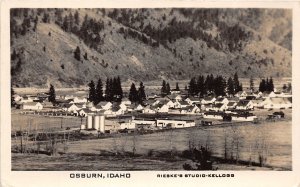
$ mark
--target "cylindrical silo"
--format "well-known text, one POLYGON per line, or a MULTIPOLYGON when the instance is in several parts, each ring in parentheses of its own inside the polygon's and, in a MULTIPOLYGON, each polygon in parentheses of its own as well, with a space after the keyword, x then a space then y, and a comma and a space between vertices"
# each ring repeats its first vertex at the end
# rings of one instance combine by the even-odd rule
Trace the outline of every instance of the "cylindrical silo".
POLYGON ((93 121, 92 120, 93 116, 89 115, 88 117, 87 115, 87 129, 92 129, 93 125, 92 124, 93 121))
POLYGON ((94 116, 93 127, 94 129, 99 130, 100 124, 100 116, 94 116))
POLYGON ((100 118, 100 125, 99 123, 100 127, 100 132, 103 133, 105 132, 105 116, 99 116, 100 118))

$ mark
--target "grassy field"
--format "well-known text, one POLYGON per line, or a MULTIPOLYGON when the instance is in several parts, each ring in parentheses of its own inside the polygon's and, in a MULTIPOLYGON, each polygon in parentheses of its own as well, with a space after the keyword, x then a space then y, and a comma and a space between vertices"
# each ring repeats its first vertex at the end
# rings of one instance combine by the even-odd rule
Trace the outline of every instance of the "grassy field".
MULTIPOLYGON (((269 121, 265 120, 266 116, 274 112, 263 109, 253 111, 260 120, 260 124, 244 123, 234 123, 230 125, 218 125, 207 127, 198 127, 182 129, 177 129, 150 134, 140 135, 132 135, 117 134, 112 137, 103 139, 94 139, 69 142, 66 154, 58 156, 37 155, 33 154, 29 155, 25 155, 13 153, 12 160, 12 166, 13 170, 90 170, 98 169, 107 170, 181 170, 184 163, 190 161, 179 157, 174 160, 168 160, 168 155, 163 154, 170 151, 180 154, 189 148, 189 144, 197 147, 201 146, 208 146, 212 152, 213 157, 223 158, 225 154, 225 144, 228 158, 238 156, 238 160, 259 162, 259 155, 263 155, 266 159, 266 165, 285 170, 291 170, 292 164, 292 144, 291 140, 292 134, 292 109, 284 110, 285 116, 285 120, 269 121), (135 154, 140 156, 133 157, 124 155, 126 153, 131 153, 135 147, 135 154)), ((38 131, 54 131, 61 130, 61 124, 63 124, 63 129, 70 127, 79 127, 81 123, 81 119, 72 117, 53 117, 33 115, 23 115, 12 112, 12 131, 31 128, 33 131, 36 127, 38 131)), ((264 168, 257 168, 219 163, 215 163, 219 169, 256 170, 260 170, 264 168)), ((187 117, 185 115, 183 118, 198 120, 198 116, 187 117)), ((82 123, 86 123, 84 118, 82 123)))

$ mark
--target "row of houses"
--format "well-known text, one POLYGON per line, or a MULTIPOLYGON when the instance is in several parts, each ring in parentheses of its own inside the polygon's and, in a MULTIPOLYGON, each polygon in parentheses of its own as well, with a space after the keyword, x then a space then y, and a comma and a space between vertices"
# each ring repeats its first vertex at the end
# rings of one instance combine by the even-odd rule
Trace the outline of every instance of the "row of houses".
MULTIPOLYGON (((95 105, 91 102, 88 102, 86 97, 77 97, 65 96, 56 107, 49 102, 36 100, 31 96, 23 97, 18 102, 21 109, 30 110, 41 110, 62 111, 71 113, 77 116, 86 116, 90 114, 98 113, 102 115, 113 116, 122 115, 126 113, 135 112, 150 114, 160 113, 177 114, 198 114, 207 111, 213 111, 240 110, 252 110, 255 108, 277 109, 288 108, 292 108, 292 97, 287 94, 274 92, 270 92, 267 97, 267 93, 252 93, 252 95, 247 92, 238 92, 235 97, 207 97, 203 98, 195 97, 185 97, 179 94, 171 94, 164 97, 153 96, 141 104, 133 104, 125 97, 121 102, 115 103, 103 101, 95 105)), ((39 98, 46 98, 44 94, 39 98)))

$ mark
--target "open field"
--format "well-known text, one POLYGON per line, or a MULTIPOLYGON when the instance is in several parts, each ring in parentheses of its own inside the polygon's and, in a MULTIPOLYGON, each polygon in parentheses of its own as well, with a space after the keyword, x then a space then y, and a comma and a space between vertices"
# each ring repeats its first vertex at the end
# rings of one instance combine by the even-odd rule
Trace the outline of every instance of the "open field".
MULTIPOLYGON (((237 152, 240 160, 258 163, 259 155, 263 154, 267 158, 266 163, 270 168, 281 168, 280 170, 292 170, 292 153, 291 110, 285 110, 286 119, 273 122, 262 120, 259 124, 243 123, 232 125, 225 125, 205 127, 197 127, 182 129, 177 129, 150 134, 140 135, 128 135, 116 134, 114 137, 102 139, 85 140, 69 142, 67 153, 59 156, 35 155, 36 154, 24 155, 12 153, 12 166, 13 170, 105 170, 182 170, 182 165, 190 160, 179 158, 170 161, 166 155, 154 157, 147 156, 152 151, 154 155, 172 151, 179 154, 188 149, 189 143, 195 146, 208 146, 212 152, 212 156, 223 159, 225 150, 225 136, 226 138, 226 148, 228 156, 236 157, 237 152), (134 146, 135 154, 140 156, 135 157, 127 156, 122 156, 122 153, 128 153, 132 152, 134 146), (105 156, 108 152, 110 156, 105 156), (118 153, 118 155, 113 154, 118 153)), ((215 163, 219 169, 248 170, 254 170, 258 168, 218 163, 215 163)), ((80 122, 79 118, 69 122, 69 126, 76 127, 80 122)), ((60 129, 60 119, 51 119, 56 121, 56 128, 60 129)), ((272 111, 265 111, 260 111, 261 118, 272 111)), ((41 117, 36 118, 43 121, 41 117)))

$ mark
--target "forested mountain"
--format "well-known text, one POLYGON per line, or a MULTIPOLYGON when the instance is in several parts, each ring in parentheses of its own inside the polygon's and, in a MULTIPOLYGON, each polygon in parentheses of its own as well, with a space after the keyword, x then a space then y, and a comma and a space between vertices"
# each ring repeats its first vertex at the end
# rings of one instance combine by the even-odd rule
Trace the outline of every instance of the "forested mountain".
POLYGON ((285 9, 11 9, 10 29, 11 41, 11 67, 12 81, 15 86, 46 86, 50 84, 60 87, 65 87, 87 85, 92 79, 96 80, 100 78, 104 80, 108 77, 120 76, 123 81, 139 80, 176 79, 189 79, 195 76, 212 74, 226 76, 232 76, 237 71, 240 77, 291 77, 292 21, 292 11, 285 9))

